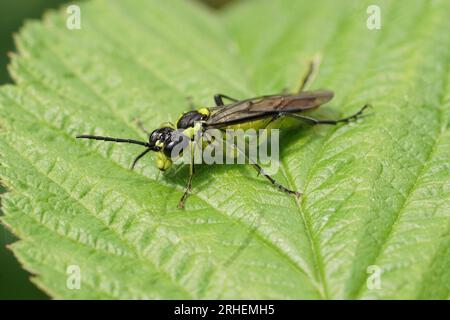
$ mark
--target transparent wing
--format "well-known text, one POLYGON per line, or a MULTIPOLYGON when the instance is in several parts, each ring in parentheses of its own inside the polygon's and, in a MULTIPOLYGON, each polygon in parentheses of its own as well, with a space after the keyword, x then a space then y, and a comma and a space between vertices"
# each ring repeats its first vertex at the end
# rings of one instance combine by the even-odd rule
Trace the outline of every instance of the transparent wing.
POLYGON ((231 125, 253 121, 273 116, 280 112, 297 113, 317 107, 329 101, 333 98, 333 92, 324 90, 319 91, 312 91, 302 92, 298 94, 278 95, 263 96, 245 100, 224 106, 210 109, 212 113, 206 123, 207 128, 219 128, 231 125))

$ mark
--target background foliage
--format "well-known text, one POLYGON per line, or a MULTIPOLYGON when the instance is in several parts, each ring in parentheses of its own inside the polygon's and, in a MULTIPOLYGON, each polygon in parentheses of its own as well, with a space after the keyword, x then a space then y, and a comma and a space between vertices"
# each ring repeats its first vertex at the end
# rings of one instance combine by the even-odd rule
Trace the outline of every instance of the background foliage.
POLYGON ((0 176, 10 191, 3 196, 4 222, 22 239, 12 246, 23 266, 38 276, 32 280, 54 297, 76 298, 448 298, 450 288, 449 213, 449 37, 441 30, 449 30, 449 1, 379 1, 383 17, 381 30, 371 31, 366 28, 368 2, 360 1, 298 1, 251 1, 231 6, 220 15, 188 1, 93 1, 82 3, 82 31, 66 31, 64 11, 47 15, 44 22, 28 23, 18 38, 19 55, 13 58, 11 70, 17 85, 3 87, 0 92, 1 138, 0 176), (283 137, 282 168, 277 177, 294 189, 301 189, 306 195, 300 202, 279 192, 244 166, 202 167, 195 179, 194 195, 189 199, 185 212, 175 209, 186 179, 185 167, 163 176, 148 161, 132 172, 127 169, 138 147, 73 140, 78 132, 144 138, 133 121, 137 114, 150 129, 167 120, 174 120, 186 107, 186 96, 192 95, 198 105, 211 105, 211 95, 220 91, 239 98, 280 91, 286 86, 295 89, 309 59, 318 53, 324 59, 313 88, 333 88, 337 97, 318 116, 337 117, 354 111, 368 101, 375 105, 372 114, 356 124, 336 127, 296 128, 283 137), (82 271, 82 290, 66 289, 66 266, 78 264, 82 271), (373 264, 383 269, 381 290, 369 290, 366 285, 367 268, 373 264))
MULTIPOLYGON (((7 70, 7 64, 9 60, 7 53, 15 49, 13 41, 13 33, 17 31, 22 24, 24 19, 39 18, 46 9, 55 8, 64 3, 69 2, 65 0, 0 0, 0 84, 4 84, 12 81, 7 70)), ((11 251, 7 249, 6 245, 15 241, 17 239, 0 223, 0 299, 41 299, 47 296, 29 282, 27 272, 21 269, 11 251)), ((230 0, 198 0, 214 8, 220 8, 232 1, 230 0)), ((0 192, 4 192, 1 188, 0 192)))
MULTIPOLYGON (((55 7, 59 4, 66 2, 62 0, 0 0, 0 85, 12 81, 7 71, 7 64, 9 60, 7 53, 14 49, 13 38, 13 32, 16 32, 22 23, 24 18, 38 18, 45 9, 55 7)), ((29 281, 27 273, 21 269, 18 263, 11 253, 6 247, 7 244, 15 241, 15 237, 0 224, 0 299, 18 299, 22 298, 35 299, 45 298, 46 296, 32 285, 29 281)), ((4 192, 2 188, 0 192, 4 192)))

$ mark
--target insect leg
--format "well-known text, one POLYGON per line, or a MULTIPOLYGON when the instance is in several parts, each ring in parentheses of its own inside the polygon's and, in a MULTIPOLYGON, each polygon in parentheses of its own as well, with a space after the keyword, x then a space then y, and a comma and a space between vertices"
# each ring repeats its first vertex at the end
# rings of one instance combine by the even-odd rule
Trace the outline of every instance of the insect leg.
POLYGON ((264 172, 263 168, 258 164, 255 161, 252 165, 257 171, 259 176, 259 174, 261 174, 265 177, 274 185, 279 189, 284 192, 295 195, 296 197, 300 197, 302 195, 301 192, 295 191, 288 188, 284 186, 277 181, 272 177, 264 172))
POLYGON ((224 106, 224 104, 223 99, 227 99, 234 102, 240 101, 238 99, 232 98, 226 95, 222 94, 217 94, 214 96, 214 100, 216 104, 216 106, 224 106))
POLYGON ((268 122, 264 125, 264 129, 265 129, 273 122, 280 118, 283 115, 277 114, 276 114, 270 118, 268 122))
POLYGON ((288 188, 283 185, 277 181, 271 176, 266 173, 265 172, 263 168, 255 161, 253 161, 243 152, 234 144, 233 143, 233 148, 237 150, 237 151, 245 156, 245 157, 258 173, 258 177, 260 174, 265 177, 274 185, 280 190, 286 193, 296 195, 294 196, 299 197, 302 195, 301 192, 295 191, 288 188))
POLYGON ((317 119, 310 117, 298 114, 288 113, 280 113, 279 116, 284 116, 307 121, 314 125, 323 124, 334 125, 345 122, 346 123, 350 122, 352 120, 356 119, 362 114, 364 110, 371 106, 367 104, 366 103, 359 111, 354 114, 344 118, 336 120, 325 120, 317 119))
POLYGON ((190 143, 191 156, 190 163, 190 168, 188 182, 184 193, 182 197, 179 202, 178 207, 179 209, 183 209, 185 204, 185 202, 191 190, 193 177, 195 173, 194 161, 195 143, 196 142, 192 141, 190 143))
POLYGON ((303 78, 300 86, 298 90, 298 93, 302 92, 310 83, 312 79, 314 74, 318 67, 320 63, 320 59, 318 58, 314 58, 316 59, 311 60, 309 64, 308 70, 304 77, 303 78))

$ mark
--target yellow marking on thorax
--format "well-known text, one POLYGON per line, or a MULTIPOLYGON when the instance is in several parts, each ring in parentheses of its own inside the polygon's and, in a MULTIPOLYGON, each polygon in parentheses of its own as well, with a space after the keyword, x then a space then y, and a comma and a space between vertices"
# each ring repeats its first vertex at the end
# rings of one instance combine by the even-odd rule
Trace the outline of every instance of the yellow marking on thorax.
POLYGON ((209 116, 210 114, 210 110, 207 108, 201 108, 197 110, 197 112, 203 115, 209 116))

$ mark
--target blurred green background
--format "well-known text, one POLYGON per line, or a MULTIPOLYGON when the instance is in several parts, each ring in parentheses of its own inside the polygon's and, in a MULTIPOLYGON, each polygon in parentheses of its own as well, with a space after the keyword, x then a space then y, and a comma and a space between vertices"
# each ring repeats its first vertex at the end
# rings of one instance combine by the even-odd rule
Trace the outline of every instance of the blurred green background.
MULTIPOLYGON (((30 19, 39 19, 45 11, 52 8, 57 8, 63 4, 73 2, 65 0, 0 0, 0 85, 8 83, 13 83, 7 72, 8 57, 7 53, 15 50, 13 40, 13 34, 19 30, 25 20, 30 19)), ((0 224, 0 300, 5 299, 48 299, 47 295, 36 288, 29 280, 30 275, 22 269, 10 250, 6 249, 6 245, 18 240, 0 224)), ((234 0, 199 0, 217 9, 234 0)), ((0 186, 0 194, 5 192, 4 188, 0 186)))

